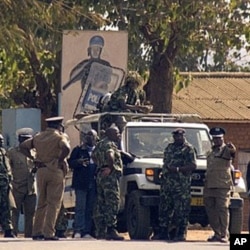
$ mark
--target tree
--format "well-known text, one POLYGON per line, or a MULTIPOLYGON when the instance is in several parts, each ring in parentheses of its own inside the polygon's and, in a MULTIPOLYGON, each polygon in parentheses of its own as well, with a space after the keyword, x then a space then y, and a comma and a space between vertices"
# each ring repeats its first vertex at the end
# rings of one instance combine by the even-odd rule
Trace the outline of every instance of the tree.
POLYGON ((1 100, 2 108, 20 105, 27 107, 36 107, 41 109, 43 115, 46 117, 57 114, 57 95, 60 90, 60 61, 62 34, 65 29, 78 29, 91 28, 96 29, 105 24, 105 19, 94 13, 88 10, 91 8, 90 1, 64 1, 56 0, 52 1, 48 0, 21 0, 17 1, 13 0, 2 0, 0 3, 1 14, 0 15, 1 31, 0 36, 0 56, 1 60, 0 69, 0 87, 2 95, 1 100))
POLYGON ((146 89, 148 99, 153 103, 155 112, 172 112, 172 95, 175 84, 179 77, 179 70, 194 70, 215 71, 240 70, 228 57, 232 50, 237 49, 232 56, 239 60, 241 55, 236 51, 244 47, 248 52, 250 37, 249 13, 250 9, 249 1, 243 0, 140 0, 136 1, 132 0, 97 0, 93 1, 87 0, 1 0, 0 5, 1 12, 0 17, 1 28, 0 39, 0 56, 2 60, 0 67, 0 88, 3 95, 1 102, 5 105, 21 104, 27 106, 36 106, 42 109, 43 116, 48 116, 56 113, 57 94, 60 90, 60 59, 62 32, 66 29, 90 29, 97 30, 104 27, 108 28, 113 27, 120 30, 127 30, 129 34, 129 54, 128 69, 137 71, 142 75, 148 75, 146 89), (9 103, 8 98, 14 99, 9 103))
MULTIPOLYGON (((114 1, 114 5, 110 7, 108 17, 112 20, 114 24, 121 28, 129 30, 129 45, 136 45, 137 49, 143 47, 143 55, 146 62, 146 66, 149 65, 149 78, 145 88, 149 99, 154 105, 154 112, 171 112, 172 106, 172 96, 176 74, 178 77, 178 68, 176 71, 176 65, 183 61, 188 61, 197 66, 198 64, 207 71, 215 70, 220 71, 224 71, 228 69, 228 54, 234 49, 239 49, 244 47, 249 51, 249 44, 245 43, 250 41, 250 29, 249 20, 250 6, 248 1, 242 0, 199 0, 195 1, 191 0, 157 0, 137 1, 129 0, 127 1, 114 1)), ((136 66, 139 71, 144 70, 139 62, 136 66)), ((129 59, 134 63, 134 68, 136 63, 130 55, 129 59)), ((240 57, 236 52, 234 56, 240 57)))

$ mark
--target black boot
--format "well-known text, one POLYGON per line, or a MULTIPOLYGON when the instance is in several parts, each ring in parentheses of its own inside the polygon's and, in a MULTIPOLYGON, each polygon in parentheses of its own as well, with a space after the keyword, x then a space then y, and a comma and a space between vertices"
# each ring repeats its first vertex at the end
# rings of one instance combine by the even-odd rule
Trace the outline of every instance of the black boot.
POLYGON ((55 235, 56 236, 59 238, 67 238, 65 234, 65 230, 56 230, 55 235))
POLYGON ((186 231, 187 231, 186 227, 181 226, 181 227, 178 228, 176 234, 176 235, 173 239, 173 241, 186 241, 186 231))
POLYGON ((16 238, 16 236, 10 228, 9 230, 5 230, 4 235, 5 238, 16 238))
POLYGON ((117 230, 112 227, 109 227, 108 226, 106 235, 105 239, 108 240, 118 240, 116 241, 124 240, 124 237, 119 235, 117 231, 117 230))
POLYGON ((161 227, 158 232, 155 232, 154 236, 150 239, 154 240, 168 240, 170 239, 169 234, 168 228, 164 227, 161 227))

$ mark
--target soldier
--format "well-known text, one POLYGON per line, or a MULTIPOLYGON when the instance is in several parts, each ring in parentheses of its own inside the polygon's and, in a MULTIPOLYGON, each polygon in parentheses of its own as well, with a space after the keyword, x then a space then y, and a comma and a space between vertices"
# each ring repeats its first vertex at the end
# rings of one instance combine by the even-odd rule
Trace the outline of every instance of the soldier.
MULTIPOLYGON (((9 149, 7 153, 10 161, 10 164, 13 176, 12 184, 13 188, 13 194, 15 201, 17 207, 13 209, 12 216, 12 221, 15 235, 19 234, 18 233, 18 225, 20 213, 22 208, 24 213, 24 237, 32 237, 33 220, 34 218, 36 203, 37 195, 36 197, 35 182, 35 172, 34 163, 32 159, 27 157, 22 153, 20 151, 20 145, 9 149)), ((18 138, 19 144, 32 137, 34 131, 30 128, 21 128, 16 131, 18 138)), ((34 150, 32 153, 33 157, 35 156, 34 150)))
POLYGON ((96 226, 97 230, 103 229, 105 231, 101 232, 97 232, 97 238, 101 238, 105 237, 106 240, 123 240, 124 238, 118 234, 116 229, 117 223, 117 217, 119 205, 120 196, 119 195, 119 179, 121 175, 122 171, 122 163, 121 156, 116 144, 120 139, 120 133, 118 127, 111 127, 106 130, 104 138, 97 144, 93 152, 92 157, 94 161, 97 165, 97 174, 96 178, 97 190, 97 202, 96 215, 95 215, 98 220, 96 220, 97 225, 96 226))
POLYGON ((228 234, 229 222, 229 213, 230 193, 233 186, 233 182, 231 172, 231 166, 232 160, 235 156, 236 150, 235 146, 231 142, 226 144, 225 145, 224 138, 225 130, 219 127, 215 127, 210 129, 210 133, 213 139, 213 144, 212 149, 207 158, 207 169, 204 188, 204 202, 210 225, 214 231, 214 235, 209 238, 208 237, 208 241, 216 241, 225 243, 228 242, 229 232, 228 234))
POLYGON ((13 232, 13 228, 11 220, 11 206, 10 202, 9 197, 11 191, 11 187, 10 183, 12 178, 10 165, 9 164, 9 160, 7 156, 6 157, 6 152, 4 148, 3 147, 4 142, 4 138, 1 133, 0 136, 0 223, 4 232, 4 237, 11 238, 15 238, 15 236, 13 232))
POLYGON ((37 172, 37 177, 38 199, 33 230, 33 240, 58 240, 58 237, 54 235, 55 233, 55 224, 62 202, 65 183, 65 179, 68 169, 68 164, 66 158, 70 151, 70 147, 68 139, 65 133, 61 132, 63 118, 64 117, 54 117, 46 119, 47 125, 46 130, 37 134, 32 138, 27 140, 20 145, 23 153, 29 157, 31 157, 30 150, 34 147, 36 150, 36 155, 35 164, 38 169, 37 172))
POLYGON ((160 231, 152 239, 170 240, 170 234, 171 227, 175 227, 176 232, 172 239, 175 241, 186 241, 186 234, 190 211, 191 191, 190 189, 191 185, 191 176, 192 172, 196 167, 196 160, 195 151, 192 145, 187 142, 184 136, 186 131, 182 128, 178 128, 172 132, 173 136, 174 142, 168 144, 164 151, 164 155, 162 173, 162 179, 160 191, 159 220, 160 231))
POLYGON ((111 111, 127 112, 125 111, 134 112, 138 112, 147 113, 151 111, 152 107, 146 105, 142 105, 140 101, 140 92, 139 88, 142 83, 142 82, 141 78, 137 75, 128 75, 125 81, 125 84, 118 89, 111 95, 109 103, 106 106, 108 111, 113 112, 111 111))

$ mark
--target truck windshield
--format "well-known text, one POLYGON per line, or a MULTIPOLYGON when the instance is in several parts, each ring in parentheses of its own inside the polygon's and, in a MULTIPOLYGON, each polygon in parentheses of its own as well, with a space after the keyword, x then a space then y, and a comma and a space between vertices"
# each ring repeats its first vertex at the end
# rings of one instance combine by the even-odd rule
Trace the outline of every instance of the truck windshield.
MULTIPOLYGON (((127 127, 125 133, 127 144, 125 147, 127 151, 133 153, 138 157, 149 158, 163 158, 163 154, 164 150, 169 143, 173 142, 172 131, 176 128, 166 127, 127 127)), ((195 150, 196 150, 197 158, 206 158, 207 153, 211 148, 211 142, 208 133, 206 129, 196 128, 185 128, 186 132, 185 136, 187 141, 194 146, 195 150)))

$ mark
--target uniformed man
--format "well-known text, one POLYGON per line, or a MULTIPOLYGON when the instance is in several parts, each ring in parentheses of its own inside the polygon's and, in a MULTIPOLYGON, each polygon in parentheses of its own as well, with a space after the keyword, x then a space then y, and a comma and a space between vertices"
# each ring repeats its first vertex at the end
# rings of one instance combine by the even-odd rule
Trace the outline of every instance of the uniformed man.
POLYGON ((195 151, 192 145, 185 140, 185 130, 181 128, 177 128, 172 133, 174 142, 168 144, 164 151, 162 174, 162 179, 160 191, 159 218, 159 223, 160 229, 158 234, 154 235, 153 240, 168 240, 172 239, 175 241, 186 241, 186 233, 189 219, 191 195, 191 176, 192 172, 196 167, 196 158, 195 151), (171 239, 169 233, 173 226, 175 229, 175 234, 171 239))
POLYGON ((152 107, 146 105, 142 105, 140 101, 140 92, 139 88, 142 83, 142 81, 140 77, 136 75, 136 76, 132 75, 128 75, 125 81, 125 84, 116 90, 111 96, 108 105, 106 105, 107 109, 106 111, 115 112, 113 111, 126 112, 139 112, 146 113, 150 112, 152 107))
POLYGON ((121 156, 116 143, 118 143, 120 139, 120 133, 118 127, 111 127, 106 130, 104 138, 97 144, 92 154, 92 158, 97 165, 97 175, 96 179, 97 191, 97 201, 95 214, 95 218, 96 228, 98 231, 96 237, 99 238, 104 238, 107 240, 123 240, 124 238, 118 234, 116 230, 117 222, 117 217, 119 206, 120 197, 119 184, 119 179, 121 175, 122 171, 122 163, 121 156), (103 232, 100 231, 102 228, 103 232))
POLYGON ((0 134, 0 223, 2 228, 4 232, 4 237, 13 238, 15 237, 11 220, 11 206, 10 202, 9 197, 11 191, 11 187, 10 183, 12 178, 11 169, 9 164, 9 160, 3 147, 4 143, 4 138, 2 134, 0 134))
POLYGON ((36 155, 35 164, 37 168, 37 177, 38 199, 33 230, 33 240, 58 240, 58 238, 55 234, 55 224, 62 202, 65 183, 65 176, 68 170, 68 166, 66 158, 70 151, 70 147, 68 137, 62 132, 63 121, 64 117, 54 117, 46 119, 47 125, 47 129, 37 134, 32 138, 25 141, 20 146, 25 155, 32 158, 30 151, 32 148, 36 148, 36 155))
POLYGON ((236 149, 234 145, 230 142, 226 144, 224 140, 225 129, 219 127, 215 127, 210 129, 210 133, 212 137, 213 141, 212 149, 207 158, 207 169, 205 181, 204 192, 204 201, 210 225, 214 232, 214 235, 209 238, 208 241, 228 242, 228 238, 229 234, 228 232, 229 224, 229 211, 230 193, 233 186, 233 182, 231 172, 232 159, 235 157, 236 149))
MULTIPOLYGON (((32 237, 33 220, 35 212, 36 202, 35 177, 34 164, 33 160, 24 155, 20 150, 19 145, 9 149, 7 153, 10 161, 10 164, 13 176, 12 184, 13 188, 13 195, 15 200, 16 206, 12 212, 12 221, 15 235, 19 234, 18 233, 18 225, 20 213, 22 208, 24 213, 24 237, 32 237)), ((16 131, 18 138, 19 144, 30 138, 32 138, 34 132, 32 128, 21 128, 16 131)), ((34 150, 32 153, 33 157, 35 156, 34 150)))

